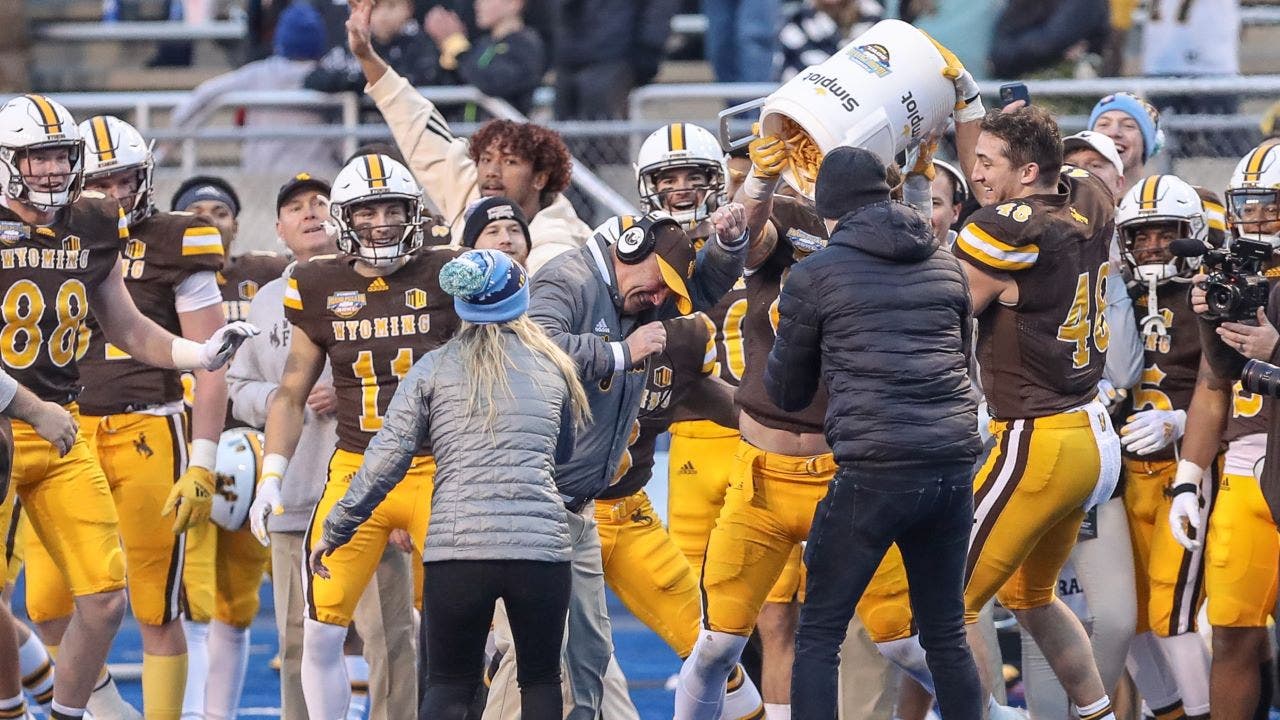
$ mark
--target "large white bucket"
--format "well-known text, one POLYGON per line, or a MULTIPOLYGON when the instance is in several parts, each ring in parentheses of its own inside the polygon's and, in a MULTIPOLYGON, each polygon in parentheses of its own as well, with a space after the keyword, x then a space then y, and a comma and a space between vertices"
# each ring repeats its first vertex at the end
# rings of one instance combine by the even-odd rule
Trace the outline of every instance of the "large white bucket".
POLYGON ((942 131, 955 105, 954 85, 941 74, 946 62, 928 38, 913 26, 899 20, 885 20, 878 23, 823 62, 805 69, 764 100, 760 116, 761 134, 774 134, 786 140, 793 161, 782 178, 800 193, 812 199, 813 184, 822 156, 838 146, 861 147, 876 153, 887 165, 932 133, 942 131))

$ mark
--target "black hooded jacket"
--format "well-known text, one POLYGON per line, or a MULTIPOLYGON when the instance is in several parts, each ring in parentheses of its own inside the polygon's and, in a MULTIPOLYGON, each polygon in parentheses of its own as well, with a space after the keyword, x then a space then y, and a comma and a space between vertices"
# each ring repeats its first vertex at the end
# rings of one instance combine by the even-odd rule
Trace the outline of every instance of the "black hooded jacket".
POLYGON ((780 294, 778 334, 768 360, 765 384, 771 400, 783 410, 794 411, 808 406, 822 377, 830 393, 824 432, 838 463, 865 468, 972 463, 980 451, 976 412, 977 398, 969 377, 972 308, 966 277, 956 258, 938 243, 925 220, 914 209, 895 201, 880 201, 855 209, 841 218, 826 247, 793 266, 780 294))

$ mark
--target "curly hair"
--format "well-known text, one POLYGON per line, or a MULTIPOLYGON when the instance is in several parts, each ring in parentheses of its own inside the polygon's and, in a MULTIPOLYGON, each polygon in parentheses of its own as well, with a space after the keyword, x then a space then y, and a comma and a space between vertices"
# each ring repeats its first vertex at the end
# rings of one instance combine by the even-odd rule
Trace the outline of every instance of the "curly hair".
POLYGON ((568 187, 571 173, 571 156, 561 137, 557 132, 533 123, 521 123, 509 120, 495 119, 485 123, 471 136, 469 154, 472 160, 478 164, 481 153, 497 144, 500 149, 532 162, 534 172, 547 172, 547 182, 542 191, 540 199, 544 207, 553 200, 554 196, 568 187))

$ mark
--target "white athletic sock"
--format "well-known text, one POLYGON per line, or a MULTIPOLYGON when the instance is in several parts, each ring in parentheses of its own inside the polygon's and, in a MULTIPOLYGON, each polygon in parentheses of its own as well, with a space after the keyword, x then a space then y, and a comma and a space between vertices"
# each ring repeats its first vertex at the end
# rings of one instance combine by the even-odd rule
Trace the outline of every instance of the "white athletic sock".
MULTIPOLYGON (((91 716, 141 720, 142 714, 124 699, 109 671, 104 668, 101 673, 100 678, 89 699, 85 709, 91 716)), ((56 707, 58 703, 54 702, 51 707, 56 707)))
POLYGON ((188 656, 188 670, 183 700, 182 715, 183 720, 201 720, 205 713, 206 684, 209 674, 210 655, 208 647, 209 625, 184 619, 181 622, 187 646, 188 656))
POLYGON ((1139 693, 1150 707, 1155 708, 1169 707, 1181 702, 1181 698, 1176 681, 1154 634, 1150 632, 1144 632, 1135 636, 1131 641, 1126 667, 1133 678, 1139 693))
POLYGON ((36 634, 32 631, 19 649, 19 663, 23 686, 26 691, 48 717, 52 698, 55 673, 54 666, 47 650, 36 634))
POLYGON ((791 720, 791 706, 788 704, 773 704, 765 703, 764 706, 766 720, 791 720))
POLYGON ((350 701, 350 687, 343 659, 343 647, 347 632, 347 627, 324 623, 307 618, 304 622, 304 644, 301 677, 309 717, 338 719, 345 718, 350 701))
POLYGON ((723 710, 723 720, 744 720, 748 718, 757 718, 763 705, 761 695, 741 664, 737 664, 731 674, 725 691, 723 710))
POLYGON ((85 708, 72 708, 61 705, 55 701, 51 701, 51 712, 56 712, 66 717, 77 718, 84 717, 85 713, 85 708))
POLYGON ((720 632, 703 630, 700 634, 692 653, 682 664, 675 702, 674 720, 715 720, 720 717, 723 704, 725 685, 745 646, 748 638, 720 632))
POLYGON ((215 620, 209 624, 208 646, 209 658, 209 676, 204 696, 205 716, 207 720, 235 720, 245 681, 249 658, 250 636, 249 628, 240 629, 215 620))
POLYGON ((1203 637, 1193 631, 1175 636, 1156 638, 1176 682, 1183 704, 1184 712, 1189 716, 1210 714, 1209 677, 1211 658, 1203 637))
POLYGON ((1104 694, 1102 698, 1092 703, 1082 706, 1076 705, 1077 714, 1082 720, 1116 720, 1115 716, 1111 708, 1111 704, 1108 696, 1104 694))
POLYGON ((914 634, 908 637, 890 641, 875 643, 881 654, 919 683, 930 695, 935 695, 935 686, 926 662, 926 655, 920 643, 918 634, 914 634))
POLYGON ((351 699, 345 720, 364 720, 369 704, 369 664, 362 655, 344 655, 344 662, 351 690, 351 699))

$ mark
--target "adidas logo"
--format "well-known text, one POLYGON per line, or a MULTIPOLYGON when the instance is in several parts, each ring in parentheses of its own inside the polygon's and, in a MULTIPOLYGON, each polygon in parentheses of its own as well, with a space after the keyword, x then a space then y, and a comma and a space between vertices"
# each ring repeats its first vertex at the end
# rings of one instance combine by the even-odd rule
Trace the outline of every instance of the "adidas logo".
POLYGON ((600 334, 609 334, 609 327, 606 322, 602 319, 600 319, 595 326, 594 332, 600 334))
POLYGON ((678 475, 693 475, 697 474, 697 470, 691 461, 686 461, 678 470, 678 475))
POLYGON ((382 277, 377 277, 372 281, 365 292, 372 292, 385 291, 389 289, 387 284, 382 277))

